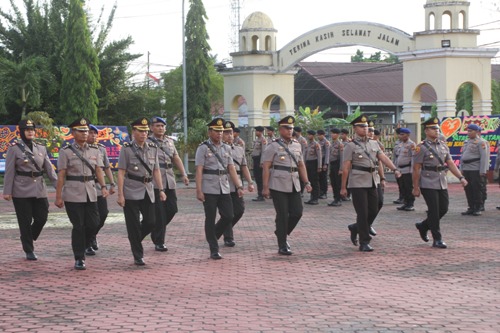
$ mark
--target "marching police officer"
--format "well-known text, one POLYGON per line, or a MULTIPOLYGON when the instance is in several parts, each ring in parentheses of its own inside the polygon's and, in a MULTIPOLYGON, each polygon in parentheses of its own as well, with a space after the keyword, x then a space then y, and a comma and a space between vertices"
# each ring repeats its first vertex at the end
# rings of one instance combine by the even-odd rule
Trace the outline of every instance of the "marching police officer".
MULTIPOLYGON (((234 122, 229 121, 224 121, 223 142, 231 147, 231 154, 238 177, 239 182, 241 183, 241 175, 245 178, 248 184, 248 191, 253 192, 254 188, 249 169, 248 168, 244 148, 234 143, 233 133, 235 128, 234 122)), ((224 244, 228 247, 235 247, 233 228, 238 222, 244 214, 245 208, 243 197, 239 196, 236 185, 229 177, 230 191, 233 207, 233 219, 231 224, 227 226, 226 230, 224 232, 224 244)), ((220 219, 217 223, 221 223, 220 219)))
POLYGON ((330 159, 330 144, 329 140, 325 136, 325 131, 321 129, 317 130, 318 142, 321 148, 322 158, 321 165, 321 169, 318 173, 319 184, 320 192, 319 199, 327 199, 328 183, 328 167, 330 159))
POLYGON ((399 138, 399 143, 397 147, 396 159, 395 164, 401 172, 402 176, 400 177, 401 189, 404 200, 404 204, 396 209, 398 210, 409 211, 414 211, 414 204, 415 198, 412 193, 413 189, 412 168, 412 156, 416 146, 414 142, 409 137, 411 131, 407 128, 400 128, 398 136, 399 138))
POLYGON ((128 237, 130 243, 135 265, 141 266, 145 265, 143 251, 142 241, 153 229, 155 225, 155 203, 154 184, 158 184, 159 192, 159 199, 164 202, 167 198, 164 189, 162 176, 160 171, 158 153, 159 147, 154 143, 147 141, 150 123, 147 118, 142 117, 131 123, 133 141, 125 144, 120 151, 118 165, 118 198, 117 203, 123 207, 128 237), (139 219, 142 214, 142 221, 139 219))
POLYGON ((218 240, 229 225, 231 225, 234 216, 229 184, 228 173, 236 187, 239 198, 243 196, 243 187, 237 175, 232 156, 231 155, 231 147, 222 142, 222 138, 224 119, 220 118, 214 118, 211 122, 207 124, 209 139, 203 142, 198 148, 196 152, 195 162, 196 168, 196 195, 198 200, 203 202, 205 214, 205 234, 210 250, 210 259, 223 259, 219 252, 218 240), (216 224, 216 217, 217 209, 219 210, 220 220, 216 224))
POLYGON ((481 176, 485 176, 489 167, 489 160, 487 152, 487 145, 478 135, 481 129, 477 124, 471 124, 467 126, 468 136, 468 140, 465 141, 461 151, 460 169, 468 184, 465 188, 465 192, 468 204, 468 209, 461 215, 470 215, 477 216, 481 215, 481 208, 483 204, 483 195, 481 189, 481 176))
MULTIPOLYGON (((99 250, 99 245, 96 237, 98 233, 104 225, 107 218, 109 212, 107 202, 107 198, 103 198, 100 186, 97 182, 96 187, 98 196, 97 197, 97 203, 99 215, 99 223, 91 240, 91 246, 87 247, 86 252, 87 255, 95 255, 95 251, 99 250)), ((93 144, 97 145, 102 157, 103 161, 103 170, 105 174, 109 179, 110 183, 109 195, 115 194, 115 187, 114 178, 105 146, 97 142, 98 134, 98 128, 93 125, 89 125, 89 134, 87 140, 87 144, 93 144)))
MULTIPOLYGON (((344 148, 347 143, 352 141, 352 140, 349 136, 349 130, 346 128, 342 128, 340 131, 340 141, 344 144, 344 148)), ((351 201, 351 194, 349 189, 347 189, 347 195, 345 196, 340 196, 342 197, 342 201, 351 201)), ((343 170, 343 164, 341 164, 341 170, 343 170)))
POLYGON ((72 245, 75 261, 74 269, 79 270, 86 270, 85 259, 86 250, 91 246, 91 242, 96 233, 99 222, 99 215, 97 201, 96 181, 100 184, 102 196, 106 198, 108 194, 102 169, 103 165, 103 158, 97 145, 87 143, 90 122, 85 118, 81 118, 68 125, 74 138, 74 143, 66 146, 59 151, 58 164, 58 179, 56 189, 55 205, 60 208, 65 206, 68 217, 73 226, 72 233, 72 245))
POLYGON ((173 165, 180 171, 185 186, 189 185, 189 179, 186 173, 181 159, 178 154, 173 140, 165 135, 166 127, 166 119, 159 117, 153 117, 150 121, 150 129, 152 134, 148 137, 148 141, 155 144, 158 148, 159 167, 162 178, 162 183, 158 184, 153 181, 154 185, 155 201, 155 226, 151 232, 151 238, 155 246, 155 251, 164 252, 168 250, 165 244, 166 228, 178 211, 176 191, 176 182, 173 165), (160 201, 160 190, 164 191, 167 197, 166 201, 160 201))
POLYGON ((332 128, 331 131, 331 137, 332 141, 330 145, 329 161, 330 165, 330 183, 332 187, 333 195, 333 201, 327 205, 329 206, 341 206, 342 202, 340 194, 341 187, 342 163, 344 144, 341 142, 339 137, 340 131, 338 128, 332 128))
MULTIPOLYGON (((399 137, 400 132, 400 128, 396 128, 394 132, 398 135, 398 137, 394 144, 392 159, 394 164, 396 164, 399 154, 401 147, 401 141, 399 137)), ((396 179, 398 187, 398 199, 394 200, 393 203, 396 204, 404 204, 404 200, 402 188, 402 177, 396 179)))
POLYGON ((395 172, 397 178, 400 176, 400 172, 382 151, 376 141, 369 139, 367 117, 362 114, 351 122, 354 128, 356 135, 353 140, 345 145, 343 157, 344 159, 343 166, 341 196, 347 195, 347 186, 351 191, 353 205, 357 214, 356 223, 347 226, 351 233, 351 240, 354 245, 357 245, 357 235, 359 232, 359 250, 365 252, 373 251, 373 248, 369 245, 371 238, 370 233, 370 229, 379 211, 378 202, 376 175, 378 171, 378 166, 379 162, 383 163, 395 172))
POLYGON ((287 235, 290 235, 298 223, 302 215, 303 207, 300 192, 300 186, 299 177, 304 182, 307 192, 311 192, 312 189, 307 177, 307 173, 303 160, 302 149, 300 144, 296 140, 292 139, 293 128, 295 120, 294 116, 287 116, 279 121, 279 128, 280 138, 274 140, 264 152, 262 157, 263 167, 263 194, 267 196, 271 195, 276 213, 276 234, 279 248, 278 253, 281 255, 292 255, 290 247, 287 241, 287 235))
POLYGON ((322 156, 321 147, 315 139, 316 131, 312 130, 307 130, 308 140, 308 144, 305 151, 304 156, 307 173, 308 178, 311 183, 312 189, 310 200, 305 202, 307 204, 314 205, 318 205, 318 201, 320 192, 319 178, 318 174, 322 169, 322 156))
POLYGON ((28 260, 37 260, 37 256, 34 252, 34 246, 33 241, 37 240, 48 218, 49 205, 47 197, 47 190, 43 175, 45 172, 54 185, 57 183, 57 176, 48 157, 46 147, 38 144, 34 142, 36 125, 33 121, 29 120, 21 120, 18 125, 21 140, 13 142, 12 146, 8 148, 5 164, 3 198, 8 201, 12 200, 14 205, 19 227, 22 246, 28 260))
POLYGON ((433 238, 433 242, 432 246, 436 248, 446 248, 447 246, 442 240, 442 236, 440 230, 440 219, 448 212, 449 200, 447 186, 446 172, 448 168, 460 181, 464 187, 467 186, 467 181, 455 165, 449 152, 447 145, 443 142, 439 140, 439 119, 432 117, 423 123, 426 138, 416 146, 413 158, 413 195, 416 197, 423 196, 428 208, 427 219, 420 223, 415 224, 423 241, 428 242, 427 232, 430 228, 433 238))
POLYGON ((262 175, 261 156, 267 144, 267 140, 263 135, 264 127, 258 125, 255 129, 255 133, 256 137, 253 142, 253 146, 251 154, 253 162, 253 173, 257 186, 257 190, 258 194, 257 198, 252 199, 252 201, 266 201, 262 195, 262 175))

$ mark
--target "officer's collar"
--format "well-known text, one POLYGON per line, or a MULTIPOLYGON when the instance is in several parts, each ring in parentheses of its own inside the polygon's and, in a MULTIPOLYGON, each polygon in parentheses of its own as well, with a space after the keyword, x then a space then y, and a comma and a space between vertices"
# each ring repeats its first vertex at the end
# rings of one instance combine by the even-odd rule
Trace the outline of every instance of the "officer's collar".
POLYGON ((434 143, 438 145, 440 144, 440 140, 438 138, 434 139, 436 140, 426 139, 427 142, 431 144, 434 143))
POLYGON ((74 142, 73 146, 78 149, 84 149, 88 148, 88 144, 85 142, 81 147, 78 143, 74 142))
POLYGON ((135 148, 142 149, 147 149, 148 146, 146 142, 145 141, 142 147, 138 145, 138 143, 134 140, 133 139, 132 144, 133 144, 135 148))
POLYGON ((355 140, 361 142, 367 142, 371 139, 367 136, 363 137, 356 135, 355 140))

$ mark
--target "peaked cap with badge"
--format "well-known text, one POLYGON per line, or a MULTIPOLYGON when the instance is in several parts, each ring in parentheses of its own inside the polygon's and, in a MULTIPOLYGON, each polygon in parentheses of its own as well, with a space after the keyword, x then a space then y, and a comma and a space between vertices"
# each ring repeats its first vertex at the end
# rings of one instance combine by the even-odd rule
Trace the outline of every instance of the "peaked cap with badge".
POLYGON ((219 118, 214 118, 212 121, 207 124, 207 126, 209 130, 222 131, 224 130, 224 125, 223 127, 225 120, 222 118, 217 117, 219 118))
POLYGON ((28 119, 24 119, 19 122, 18 126, 20 130, 33 129, 37 128, 36 127, 36 125, 32 120, 28 119))
POLYGON ((426 121, 421 124, 424 125, 425 128, 438 129, 440 124, 439 119, 435 117, 431 117, 426 121))
POLYGON ((368 122, 367 124, 368 118, 363 114, 362 114, 358 116, 358 117, 351 121, 351 124, 354 126, 368 127, 368 122))
POLYGON ((67 126, 73 130, 82 131, 88 131, 90 122, 87 118, 84 117, 77 120, 76 120, 67 126))
POLYGON ((229 121, 225 121, 224 124, 224 131, 234 130, 235 128, 235 124, 233 122, 229 121))
POLYGON ((141 117, 130 124, 131 128, 136 130, 143 131, 149 131, 149 128, 150 122, 147 118, 143 117, 141 117))
POLYGON ((283 118, 278 122, 278 123, 280 127, 283 127, 294 128, 295 118, 292 116, 287 116, 283 118))

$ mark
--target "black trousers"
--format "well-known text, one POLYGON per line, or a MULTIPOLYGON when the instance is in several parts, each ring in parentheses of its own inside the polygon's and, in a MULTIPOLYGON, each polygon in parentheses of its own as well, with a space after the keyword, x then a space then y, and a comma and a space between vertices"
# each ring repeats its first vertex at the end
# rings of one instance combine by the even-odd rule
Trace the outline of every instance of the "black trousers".
POLYGON ((211 253, 218 252, 219 248, 218 244, 218 240, 222 235, 226 229, 232 222, 234 217, 232 200, 230 194, 205 194, 204 208, 205 214, 205 236, 210 248, 211 253), (217 208, 220 215, 220 220, 216 223, 217 208))
POLYGON ((449 202, 448 191, 445 189, 438 190, 434 189, 421 189, 421 192, 427 205, 427 219, 422 222, 421 226, 427 230, 431 230, 432 236, 435 241, 441 240, 442 236, 440 232, 440 219, 446 214, 448 210, 449 202))
MULTIPOLYGON (((237 192, 231 192, 231 196, 233 207, 233 217, 232 224, 229 224, 226 228, 223 234, 224 234, 224 240, 234 240, 233 229, 234 226, 236 225, 243 215, 245 210, 245 206, 243 197, 239 197, 237 192)), ((220 218, 217 223, 221 223, 221 219, 220 218)))
POLYGON ((318 168, 318 164, 317 160, 308 160, 310 161, 306 161, 306 168, 309 182, 311 183, 312 189, 310 200, 315 200, 317 201, 319 199, 320 191, 319 183, 318 168))
POLYGON ((303 213, 303 206, 300 192, 295 191, 291 192, 283 192, 274 190, 270 190, 272 195, 272 199, 276 213, 275 223, 276 225, 276 229, 275 233, 277 237, 278 247, 281 248, 286 247, 287 239, 287 235, 290 235, 297 225, 303 213))
POLYGON ((23 249, 27 253, 34 251, 33 241, 36 241, 46 223, 48 216, 49 203, 47 198, 18 198, 12 197, 20 232, 20 237, 23 249))
POLYGON ((107 199, 102 196, 98 196, 97 198, 97 202, 99 217, 99 223, 95 232, 95 234, 92 238, 92 240, 95 240, 97 235, 104 225, 106 220, 109 213, 108 205, 107 203, 107 199))
POLYGON ((462 173, 466 180, 467 180, 468 184, 465 188, 465 192, 469 208, 475 211, 480 209, 484 202, 483 198, 484 194, 482 190, 482 181, 479 170, 470 171, 465 169, 462 173))
POLYGON ((384 202, 384 190, 381 185, 382 184, 378 184, 377 187, 378 205, 378 211, 380 212, 381 208, 382 209, 384 202))
MULTIPOLYGON (((328 191, 328 170, 323 170, 323 169, 319 172, 318 173, 319 185, 320 191, 320 195, 326 195, 328 191)), ((323 159, 321 167, 324 165, 324 159, 323 159)))
POLYGON ((261 173, 263 172, 261 167, 260 164, 261 159, 260 156, 254 156, 253 158, 252 156, 253 162, 253 175, 257 186, 258 194, 259 197, 262 197, 263 180, 262 179, 263 174, 261 173))
POLYGON ((78 202, 65 202, 65 206, 68 217, 73 226, 71 235, 72 243, 72 248, 75 260, 85 259, 85 248, 89 247, 92 239, 96 232, 97 227, 99 223, 99 216, 97 202, 91 202, 87 197, 87 202, 82 203, 78 202))
POLYGON ((407 174, 402 174, 400 178, 399 177, 400 181, 401 194, 404 200, 404 203, 409 206, 413 206, 415 201, 415 198, 412 193, 413 189, 413 186, 412 173, 405 173, 407 174))
POLYGON ((330 183, 333 191, 333 195, 334 201, 341 201, 340 190, 341 192, 341 175, 339 175, 340 167, 340 160, 330 162, 330 183))
POLYGON ((155 224, 153 229, 151 232, 151 238, 152 242, 156 245, 160 245, 165 244, 166 228, 178 211, 177 198, 175 189, 166 189, 164 190, 167 197, 167 201, 161 201, 159 189, 155 189, 155 224))
POLYGON ((402 177, 398 178, 396 178, 396 180, 398 187, 399 194, 398 199, 404 199, 403 195, 402 182, 402 177))
POLYGON ((143 200, 125 200, 125 206, 123 207, 127 231, 128 236, 133 256, 135 260, 143 258, 143 251, 142 240, 153 230, 155 223, 155 206, 146 192, 143 200), (142 213, 142 221, 139 219, 142 213))
POLYGON ((482 202, 482 206, 484 206, 484 204, 487 199, 487 186, 488 180, 486 175, 482 175, 480 176, 481 180, 481 184, 482 202))
POLYGON ((356 220, 356 224, 352 224, 351 227, 358 232, 360 244, 369 244, 371 239, 369 232, 369 228, 373 223, 379 211, 379 206, 377 189, 374 185, 372 188, 351 188, 352 201, 357 215, 356 220))

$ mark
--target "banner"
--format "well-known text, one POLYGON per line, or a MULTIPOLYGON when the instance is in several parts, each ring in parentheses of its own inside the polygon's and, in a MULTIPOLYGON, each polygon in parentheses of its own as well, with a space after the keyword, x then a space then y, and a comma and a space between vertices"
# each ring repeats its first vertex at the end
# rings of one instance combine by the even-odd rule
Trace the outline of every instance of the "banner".
MULTIPOLYGON (((124 143, 130 141, 128 132, 126 126, 96 126, 98 130, 97 142, 105 146, 110 162, 112 170, 116 170, 120 151, 124 143)), ((46 146, 48 152, 49 158, 55 169, 57 169, 57 161, 60 149, 68 144, 73 142, 73 137, 71 133, 71 129, 65 126, 54 127, 60 139, 49 142, 46 131, 40 128, 36 128, 36 141, 46 146)), ((5 170, 5 159, 8 150, 14 140, 20 140, 19 133, 16 125, 0 125, 0 171, 2 174, 5 170)))
POLYGON ((467 132, 468 125, 475 124, 482 128, 481 137, 488 141, 490 145, 490 165, 489 169, 493 170, 498 153, 497 143, 500 139, 500 115, 494 115, 490 116, 476 116, 454 117, 446 117, 442 119, 441 126, 441 131, 447 140, 447 143, 454 162, 458 167, 461 155, 461 148, 463 147, 464 141, 468 139, 467 132))

